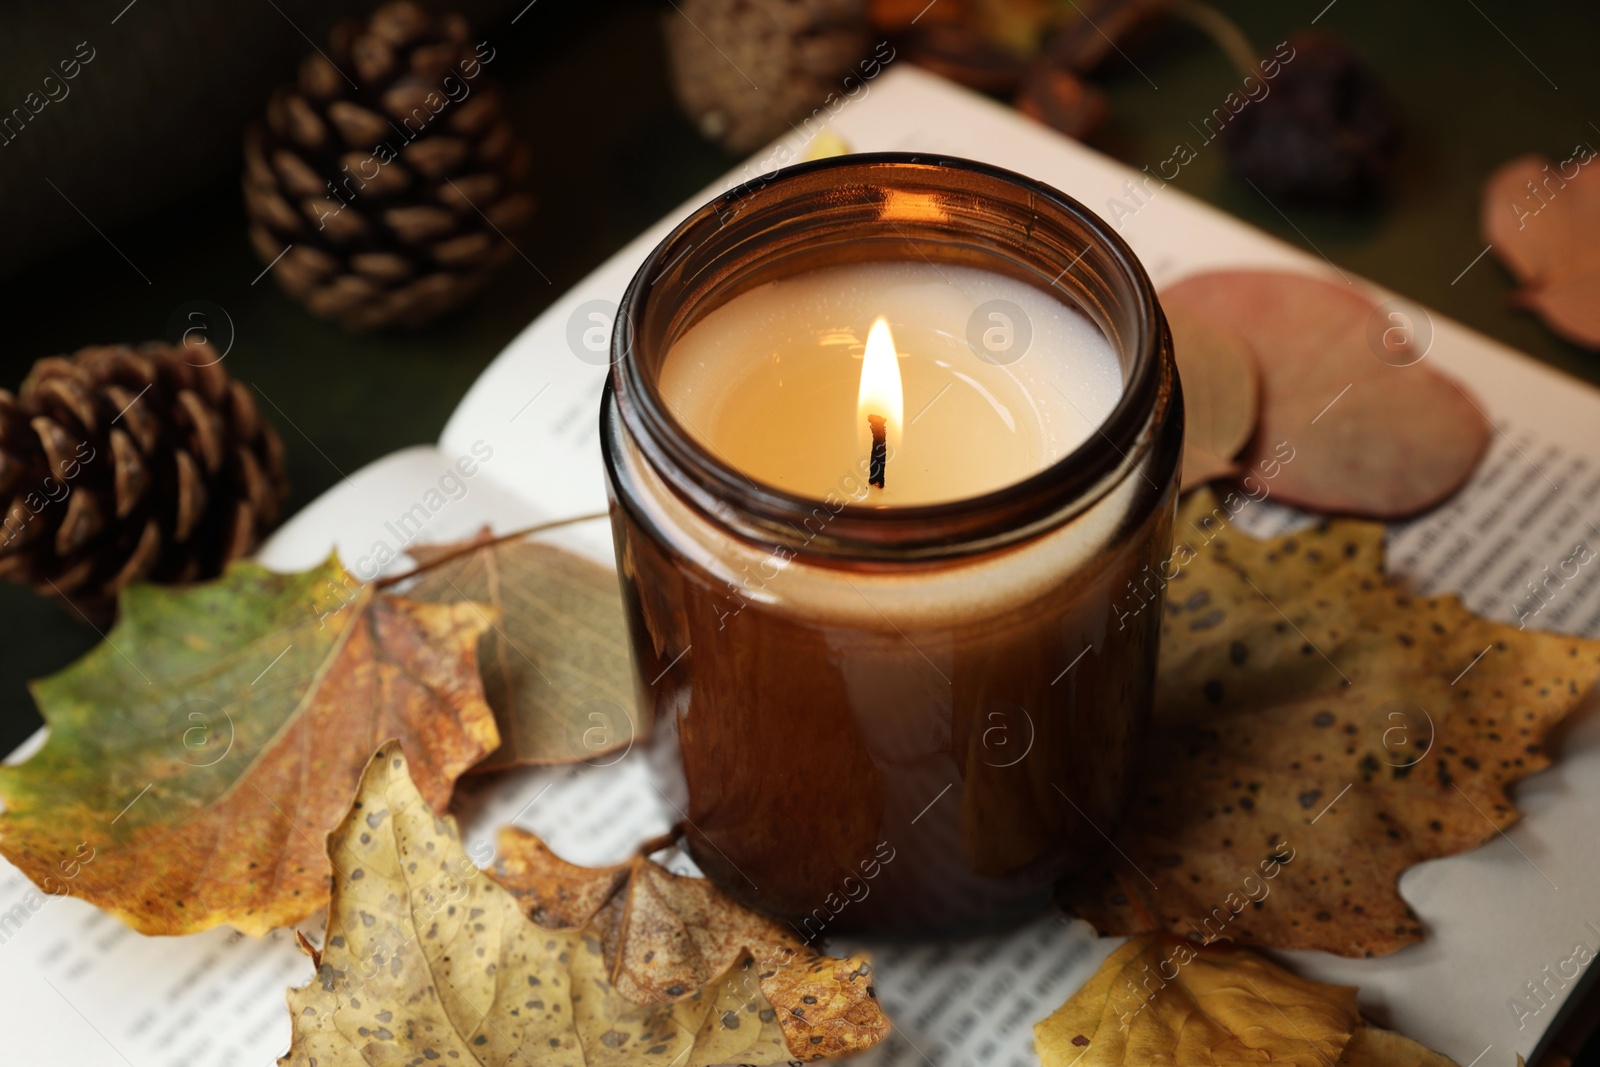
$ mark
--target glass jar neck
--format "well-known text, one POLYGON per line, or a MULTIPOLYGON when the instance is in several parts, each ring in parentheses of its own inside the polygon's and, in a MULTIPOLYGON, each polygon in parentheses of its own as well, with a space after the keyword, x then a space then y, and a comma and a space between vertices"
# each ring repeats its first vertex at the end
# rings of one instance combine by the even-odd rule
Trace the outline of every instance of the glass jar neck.
POLYGON ((628 285, 613 333, 613 365, 601 416, 607 464, 616 471, 613 434, 623 428, 660 480, 704 518, 747 541, 814 557, 864 561, 950 558, 993 550, 1068 522, 1130 476, 1165 485, 1178 449, 1158 446, 1169 434, 1180 401, 1169 336, 1149 278, 1121 238, 1081 204, 1042 184, 981 163, 897 153, 843 157, 787 168, 734 188, 694 213, 657 247, 628 285), (872 261, 912 261, 974 267, 1016 278, 1084 312, 1105 333, 1121 365, 1123 392, 1106 420, 1073 452, 1021 481, 978 496, 930 505, 878 508, 843 502, 837 506, 754 482, 699 442, 673 415, 659 389, 663 364, 674 342, 710 312, 759 285, 817 268, 872 261), (828 519, 819 533, 814 519, 823 508, 828 519))

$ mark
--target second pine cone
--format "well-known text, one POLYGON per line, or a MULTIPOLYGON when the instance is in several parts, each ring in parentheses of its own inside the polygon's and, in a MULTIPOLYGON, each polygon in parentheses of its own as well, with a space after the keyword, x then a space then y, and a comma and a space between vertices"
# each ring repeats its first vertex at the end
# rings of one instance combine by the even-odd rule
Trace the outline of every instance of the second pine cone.
POLYGON ((496 58, 492 45, 471 43, 468 25, 458 16, 435 17, 415 3, 403 0, 380 7, 364 26, 350 21, 333 29, 328 51, 307 56, 294 83, 278 89, 269 103, 265 122, 247 133, 244 187, 252 246, 283 287, 315 314, 357 330, 420 326, 467 301, 515 251, 505 234, 529 218, 533 200, 516 188, 528 171, 532 150, 513 135, 485 69, 496 58))

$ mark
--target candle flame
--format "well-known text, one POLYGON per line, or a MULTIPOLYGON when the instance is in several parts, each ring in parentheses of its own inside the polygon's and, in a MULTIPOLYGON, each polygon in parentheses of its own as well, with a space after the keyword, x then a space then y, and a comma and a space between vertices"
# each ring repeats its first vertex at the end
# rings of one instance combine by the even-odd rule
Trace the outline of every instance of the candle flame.
POLYGON ((867 420, 869 415, 884 417, 887 423, 887 441, 891 454, 898 449, 903 422, 903 393, 897 354, 887 319, 880 315, 872 325, 867 339, 858 395, 857 425, 859 434, 870 444, 870 433, 867 420))

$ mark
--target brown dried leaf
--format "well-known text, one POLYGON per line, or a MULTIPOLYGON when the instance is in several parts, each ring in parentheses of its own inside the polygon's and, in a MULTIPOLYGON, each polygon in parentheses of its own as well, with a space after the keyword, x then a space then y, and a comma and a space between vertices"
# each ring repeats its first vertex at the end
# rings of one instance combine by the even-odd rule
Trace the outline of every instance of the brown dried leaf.
POLYGON ((1421 925, 1395 890, 1400 873, 1419 862, 1473 849, 1519 817, 1506 792, 1511 783, 1548 765, 1544 739, 1600 677, 1600 642, 1502 625, 1473 615, 1455 597, 1419 598, 1382 574, 1382 525, 1341 519, 1265 542, 1232 530, 1214 495, 1200 491, 1181 506, 1163 624, 1156 716, 1143 785, 1116 840, 1122 854, 1064 887, 1063 903, 1108 935, 1155 930, 1281 949, 1316 949, 1348 956, 1387 954, 1422 937, 1421 925))
POLYGON ((1080 74, 1090 74, 1114 52, 1123 52, 1133 40, 1142 36, 1164 18, 1170 6, 1168 0, 1073 0, 1046 47, 1055 62, 1080 74))
POLYGON ((869 979, 871 964, 864 954, 838 959, 819 954, 777 923, 743 907, 706 880, 675 875, 642 855, 618 866, 591 870, 560 860, 533 834, 507 827, 497 841, 501 858, 491 876, 510 891, 535 924, 552 930, 593 929, 601 940, 608 982, 627 1000, 644 1006, 677 1002, 746 959, 754 960, 755 990, 769 1002, 796 1058, 843 1055, 875 1045, 890 1029, 869 979))
POLYGON ((1338 1060, 1360 1024, 1355 988, 1306 980, 1249 951, 1226 946, 1204 947, 1158 934, 1134 937, 1107 958, 1095 976, 1055 1012, 1035 1026, 1036 1047, 1044 1067, 1141 1067, 1154 1063, 1250 1067, 1264 1063, 1311 1067, 1326 1067, 1338 1060))
POLYGON ((1595 158, 1591 151, 1585 160, 1579 155, 1556 164, 1539 155, 1522 156, 1499 167, 1484 184, 1480 221, 1485 238, 1519 281, 1536 288, 1564 276, 1591 271, 1600 265, 1600 249, 1594 236, 1600 224, 1600 179, 1592 178, 1586 165, 1595 158))
MULTIPOLYGON (((470 543, 413 546, 407 552, 422 566, 435 564, 406 589, 410 598, 437 603, 482 602, 500 610, 500 619, 484 631, 478 651, 488 702, 493 709, 503 744, 473 770, 492 771, 523 764, 552 764, 591 759, 631 746, 638 738, 625 620, 616 576, 611 570, 554 546, 522 540, 494 544, 460 555, 470 543)), ((477 539, 489 542, 487 530, 477 539)))
POLYGON ((1017 90, 1027 67, 1027 57, 1006 44, 986 37, 967 26, 938 22, 914 26, 903 42, 904 57, 910 62, 967 87, 986 93, 1007 94, 1017 90))
POLYGON ((1185 940, 1150 934, 1135 937, 1109 956, 1094 976, 1057 1011, 1035 1026, 1036 1046, 1044 1067, 1142 1067, 1151 1063, 1253 1067, 1266 1062, 1321 1067, 1454 1067, 1454 1062, 1405 1037, 1364 1024, 1358 1017, 1355 988, 1307 980, 1249 951, 1228 946, 1204 947, 1185 940))
POLYGON ((867 0, 867 15, 872 26, 880 34, 897 35, 904 34, 915 25, 923 22, 958 23, 969 21, 973 15, 964 0, 929 5, 925 0, 867 0))
POLYGON ((1183 481, 1184 490, 1238 471, 1232 460, 1249 441, 1258 421, 1260 381, 1256 358, 1249 346, 1232 331, 1221 329, 1180 307, 1168 309, 1167 316, 1183 390, 1185 423, 1183 481))
POLYGON ((1503 165, 1485 182, 1481 210, 1483 236, 1524 288, 1515 295, 1516 302, 1537 312, 1556 333, 1577 344, 1600 348, 1600 222, 1600 180, 1591 176, 1592 150, 1584 159, 1581 152, 1558 164, 1537 155, 1522 156, 1503 165))
POLYGON ((1109 105, 1103 92, 1083 81, 1071 72, 1052 65, 1048 57, 1040 56, 1031 63, 1014 101, 1018 109, 1031 118, 1075 139, 1084 140, 1090 137, 1104 124, 1109 112, 1109 105))
POLYGON ((184 587, 134 585, 121 594, 121 618, 107 640, 70 667, 31 686, 51 733, 40 752, 23 765, 0 768, 0 852, 46 889, 84 898, 147 934, 184 934, 226 923, 254 936, 304 919, 327 902, 329 871, 323 838, 344 814, 372 751, 387 737, 399 737, 417 766, 419 784, 430 805, 444 811, 457 777, 499 743, 473 654, 488 619, 482 606, 424 604, 360 584, 334 559, 302 573, 280 575, 250 562, 235 563, 216 581, 184 587))
POLYGON ((766 1002, 745 995, 745 974, 736 967, 671 1004, 642 1007, 624 1000, 607 980, 598 937, 591 929, 546 930, 526 920, 514 898, 469 861, 452 820, 435 816, 414 785, 398 746, 389 743, 368 764, 354 805, 327 842, 335 873, 324 946, 311 983, 288 994, 294 1040, 280 1067, 365 1067, 370 1064, 430 1063, 514 1067, 536 1063, 553 1067, 700 1067, 729 1062, 782 1063, 791 1056, 766 1002))
POLYGON ((1185 492, 1219 479, 1236 477, 1242 472, 1237 463, 1229 459, 1224 459, 1199 449, 1192 448, 1186 443, 1182 461, 1181 490, 1185 492))
POLYGON ((1536 289, 1526 289, 1515 295, 1515 301, 1539 314, 1550 328, 1568 341, 1590 348, 1600 348, 1600 266, 1594 266, 1580 273, 1563 274, 1536 289))
POLYGON ((1455 1061, 1400 1034, 1363 1024, 1352 1036, 1339 1062, 1339 1067, 1458 1067, 1455 1061))
MULTIPOLYGON (((1285 441, 1294 453, 1273 482, 1273 494, 1284 501, 1327 512, 1395 519, 1428 509, 1454 493, 1471 475, 1489 444, 1491 427, 1462 386, 1417 361, 1401 367, 1380 359, 1368 342, 1379 308, 1352 288, 1308 276, 1274 271, 1219 271, 1188 277, 1160 296, 1167 314, 1185 314, 1243 337, 1257 356, 1261 378, 1260 417, 1255 439, 1239 460, 1242 468, 1273 462, 1275 449, 1285 441)), ((1377 323, 1380 338, 1390 321, 1377 323)))
POLYGON ((1062 5, 1056 0, 942 0, 934 5, 922 0, 868 0, 866 5, 869 21, 879 33, 901 36, 931 25, 952 28, 976 42, 1001 46, 1018 56, 1030 56, 1039 49, 1043 36, 1060 18, 1062 5))

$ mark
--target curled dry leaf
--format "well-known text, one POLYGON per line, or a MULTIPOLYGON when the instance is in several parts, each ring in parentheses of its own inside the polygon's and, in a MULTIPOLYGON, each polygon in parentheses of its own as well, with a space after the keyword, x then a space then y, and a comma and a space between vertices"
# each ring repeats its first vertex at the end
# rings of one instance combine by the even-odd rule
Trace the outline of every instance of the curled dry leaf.
POLYGON ((1251 1064, 1265 1062, 1303 1067, 1325 1067, 1337 1061, 1360 1023, 1355 989, 1306 980, 1251 952, 1226 946, 1204 948, 1177 938, 1146 934, 1130 940, 1107 958, 1095 975, 1059 1009, 1035 1026, 1036 1045, 1044 1067, 1118 1067, 1156 1063, 1251 1064))
POLYGON ((1594 151, 1582 145, 1573 155, 1557 164, 1535 154, 1512 160, 1494 172, 1484 186, 1481 214, 1483 235, 1523 287, 1516 300, 1538 313, 1553 330, 1573 343, 1600 349, 1600 179, 1593 176, 1594 151))
POLYGON ((1248 443, 1257 425, 1260 377, 1255 356, 1246 343, 1230 330, 1220 328, 1180 307, 1168 309, 1167 316, 1183 390, 1185 426, 1182 489, 1187 490, 1211 480, 1239 473, 1233 459, 1248 443))
POLYGON ((1019 86, 1027 68, 1027 57, 1005 43, 990 38, 968 26, 941 22, 915 26, 903 41, 904 57, 915 64, 967 87, 983 92, 999 94, 1010 94, 1019 86))
POLYGON ((62 672, 32 684, 33 692, 50 732, 42 751, 20 766, 0 768, 0 852, 48 891, 54 881, 148 934, 183 934, 225 923, 254 935, 307 918, 327 901, 329 867, 322 840, 347 810, 363 768, 382 739, 397 736, 415 761, 422 796, 443 811, 457 777, 499 743, 492 714, 484 698, 474 649, 489 617, 483 606, 422 604, 359 584, 332 558, 307 572, 279 575, 251 562, 235 563, 215 582, 185 587, 132 586, 121 595, 121 620, 103 643, 62 672), (81 862, 70 879, 61 865, 75 856, 81 862))
POLYGON ((1237 477, 1240 473, 1240 468, 1233 460, 1221 458, 1208 452, 1197 449, 1190 449, 1186 442, 1183 458, 1181 488, 1185 492, 1216 480, 1237 477))
MULTIPOLYGON (((1458 383, 1431 370, 1401 344, 1379 356, 1371 336, 1399 338, 1378 306, 1346 285, 1279 271, 1215 271, 1186 278, 1160 295, 1168 314, 1185 314, 1242 337, 1258 357, 1261 383, 1259 428, 1239 462, 1245 469, 1270 460, 1283 442, 1295 452, 1272 486, 1279 499, 1321 511, 1396 519, 1431 508, 1455 492, 1475 470, 1489 443, 1491 428, 1475 403, 1458 383)), ((1402 333, 1416 324, 1400 323, 1402 333)))
POLYGON ((1364 1024, 1353 1035, 1339 1062, 1339 1067, 1458 1067, 1455 1061, 1422 1045, 1412 1039, 1396 1033, 1364 1024))
POLYGON ((941 0, 935 5, 923 0, 868 0, 866 6, 869 19, 877 33, 898 36, 908 35, 928 26, 939 26, 957 30, 964 36, 987 46, 1000 46, 1021 57, 1029 56, 1037 51, 1043 37, 1062 15, 1059 0, 941 0))
POLYGON ((488 702, 493 709, 503 744, 473 770, 492 771, 522 764, 553 764, 590 759, 630 747, 639 738, 625 619, 615 572, 555 546, 522 540, 494 543, 485 531, 483 547, 468 551, 471 543, 414 546, 407 551, 425 570, 406 592, 411 598, 438 603, 484 603, 499 611, 498 621, 483 632, 478 651, 488 702))
POLYGON ((1111 55, 1123 51, 1130 41, 1143 35, 1165 17, 1171 4, 1164 0, 1074 0, 1066 8, 1045 47, 1054 63, 1079 74, 1088 74, 1094 71, 1111 55))
POLYGON ((468 858, 452 820, 436 817, 414 786, 397 745, 385 745, 366 770, 356 801, 327 842, 335 873, 324 949, 311 983, 288 994, 294 1039, 282 1067, 353 1067, 376 1063, 434 1063, 511 1067, 535 1063, 564 1067, 688 1067, 737 1062, 762 1065, 792 1058, 771 1006, 751 992, 744 962, 667 1002, 643 1006, 624 998, 609 979, 598 933, 592 928, 546 929, 526 919, 520 901, 477 868, 468 858))
POLYGON ((1023 79, 1014 101, 1018 109, 1031 118, 1076 139, 1083 140, 1089 138, 1104 124, 1109 112, 1109 105, 1103 92, 1085 82, 1072 72, 1054 65, 1049 56, 1039 56, 1031 63, 1023 79))
POLYGON ((608 981, 626 999, 640 1005, 669 1004, 727 973, 743 960, 754 961, 743 988, 745 1001, 770 1006, 794 1056, 807 1059, 848 1054, 874 1045, 890 1031, 870 980, 871 962, 862 953, 841 959, 820 955, 779 924, 743 907, 706 880, 675 875, 642 855, 622 865, 597 869, 575 866, 557 858, 536 836, 508 827, 498 838, 500 861, 493 873, 540 927, 561 930, 588 928, 599 936, 608 981))
POLYGON ((1106 959, 1096 974, 1063 1005, 1035 1027, 1036 1045, 1043 1067, 1142 1067, 1151 1063, 1226 1065, 1286 1064, 1303 1067, 1452 1067, 1454 1062, 1402 1036, 1368 1026, 1359 1019, 1355 988, 1307 980, 1249 951, 1229 946, 1207 947, 1171 937, 1146 934, 1131 939, 1106 959))
POLYGON ((1238 532, 1212 493, 1192 493, 1180 510, 1168 579, 1153 734, 1143 783, 1105 865, 1087 872, 1064 888, 1063 903, 1108 935, 1156 930, 1280 949, 1315 949, 1353 957, 1388 953, 1421 938, 1423 931, 1395 889, 1400 873, 1416 863, 1473 849, 1519 817, 1506 792, 1509 784, 1548 765, 1545 738, 1600 677, 1600 642, 1502 625, 1473 615, 1455 597, 1417 598, 1383 575, 1383 526, 1343 519, 1263 542, 1238 532))

